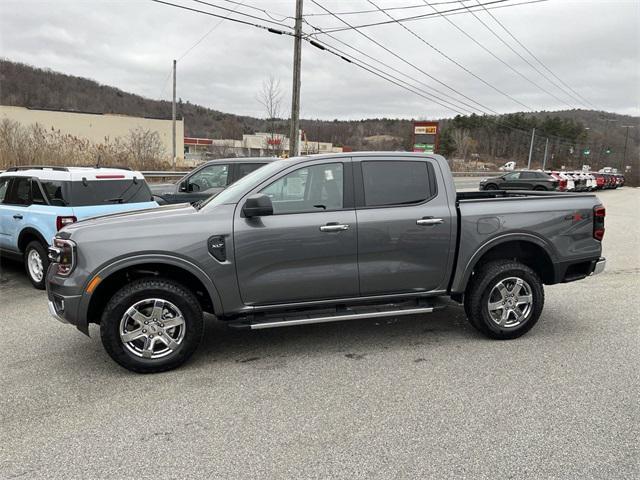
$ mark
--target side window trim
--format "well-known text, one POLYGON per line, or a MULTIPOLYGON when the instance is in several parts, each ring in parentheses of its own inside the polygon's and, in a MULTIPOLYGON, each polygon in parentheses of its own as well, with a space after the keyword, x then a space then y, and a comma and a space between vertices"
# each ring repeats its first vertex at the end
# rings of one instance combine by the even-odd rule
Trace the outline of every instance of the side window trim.
POLYGON ((370 209, 393 208, 411 207, 424 205, 430 202, 438 196, 437 180, 436 175, 436 171, 431 160, 427 158, 421 159, 417 159, 398 157, 369 157, 353 159, 355 203, 355 208, 359 210, 370 209), (427 166, 427 170, 430 192, 430 196, 423 201, 409 204, 402 204, 371 206, 367 206, 365 202, 364 185, 364 178, 362 168, 362 162, 371 161, 373 160, 386 161, 412 161, 425 162, 427 166))
POLYGON ((41 205, 50 205, 50 203, 48 197, 45 192, 44 189, 40 183, 40 179, 33 177, 31 179, 31 202, 33 205, 33 189, 36 188, 39 190, 40 194, 44 201, 45 202, 41 205))

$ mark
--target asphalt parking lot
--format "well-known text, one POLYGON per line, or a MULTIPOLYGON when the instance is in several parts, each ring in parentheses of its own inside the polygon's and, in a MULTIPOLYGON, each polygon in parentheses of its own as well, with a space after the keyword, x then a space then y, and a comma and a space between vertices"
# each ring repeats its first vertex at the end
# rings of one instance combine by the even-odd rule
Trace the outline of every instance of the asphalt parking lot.
POLYGON ((546 288, 545 312, 537 326, 523 338, 505 342, 487 340, 468 326, 461 308, 453 307, 435 314, 377 321, 359 321, 248 332, 230 331, 210 318, 203 344, 192 360, 179 370, 156 375, 135 375, 114 364, 103 350, 96 327, 89 338, 49 317, 44 293, 31 288, 19 265, 3 262, 0 280, 0 369, 0 478, 112 479, 117 478, 349 478, 526 478, 635 479, 640 477, 640 336, 638 300, 640 289, 640 189, 627 188, 598 193, 607 208, 604 254, 608 261, 605 273, 579 282, 546 288))

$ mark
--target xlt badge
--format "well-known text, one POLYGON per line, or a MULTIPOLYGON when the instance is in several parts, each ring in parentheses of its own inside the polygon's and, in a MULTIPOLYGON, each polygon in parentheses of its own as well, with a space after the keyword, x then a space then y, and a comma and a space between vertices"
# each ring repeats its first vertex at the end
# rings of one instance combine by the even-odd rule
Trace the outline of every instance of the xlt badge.
POLYGON ((225 240, 224 236, 216 235, 218 236, 213 236, 208 239, 208 250, 211 255, 219 261, 222 262, 226 261, 226 249, 225 240))

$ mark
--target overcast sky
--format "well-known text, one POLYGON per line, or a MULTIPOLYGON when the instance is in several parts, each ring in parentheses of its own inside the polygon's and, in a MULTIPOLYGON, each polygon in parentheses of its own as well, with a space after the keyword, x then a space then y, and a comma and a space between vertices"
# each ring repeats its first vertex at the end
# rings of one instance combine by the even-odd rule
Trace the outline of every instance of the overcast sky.
MULTIPOLYGON (((293 38, 183 10, 145 0, 0 0, 0 57, 83 77, 151 98, 171 99, 170 73, 172 58, 179 58, 208 32, 212 32, 178 62, 178 96, 185 100, 235 114, 265 116, 255 96, 269 74, 282 81, 285 109, 289 109, 292 69, 293 38)), ((335 38, 410 76, 421 91, 449 100, 437 90, 457 99, 457 110, 510 112, 526 110, 521 103, 535 110, 551 110, 582 106, 563 85, 524 51, 486 12, 475 14, 557 85, 549 82, 496 38, 478 19, 468 13, 446 17, 496 56, 498 60, 472 41, 445 19, 437 16, 404 23, 410 30, 481 79, 472 76, 395 23, 361 29, 366 34, 434 78, 460 92, 464 97, 431 79, 352 30, 334 33, 335 38)), ((640 116, 640 0, 550 0, 538 3, 490 10, 493 15, 526 47, 572 89, 601 110, 640 116)), ((371 117, 440 118, 455 115, 453 111, 383 80, 309 44, 304 44, 302 56, 302 114, 303 118, 348 119, 371 117)), ((241 8, 226 0, 207 0, 211 3, 268 19, 265 14, 245 6, 265 8, 278 20, 294 14, 295 0, 246 0, 241 8)), ((367 0, 316 0, 333 13, 375 9, 367 0)), ((352 26, 390 20, 381 12, 343 16, 352 26)), ((323 30, 345 26, 332 16, 308 16, 307 21, 323 30)), ((423 0, 370 0, 382 8, 423 4, 423 0)), ((432 7, 388 11, 395 18, 434 13, 432 7)), ((166 0, 170 2, 225 15, 224 11, 189 0, 166 0)), ((435 8, 442 11, 460 8, 460 3, 432 0, 435 8)), ((322 34, 318 38, 360 58, 364 57, 322 34)), ((305 0, 304 14, 326 13, 310 0, 305 0)), ((517 3, 527 0, 508 0, 493 6, 517 3)), ((466 6, 478 5, 476 0, 466 0, 466 6)), ((313 30, 308 24, 303 27, 308 34, 313 30)), ((248 20, 266 25, 266 20, 248 20)))

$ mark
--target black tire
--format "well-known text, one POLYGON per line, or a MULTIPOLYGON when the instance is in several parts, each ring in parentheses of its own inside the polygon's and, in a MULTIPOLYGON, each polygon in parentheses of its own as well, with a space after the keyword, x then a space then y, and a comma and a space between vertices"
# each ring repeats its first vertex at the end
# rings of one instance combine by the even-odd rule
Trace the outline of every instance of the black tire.
POLYGON ((547 188, 543 186, 536 186, 535 188, 534 186, 534 191, 547 191, 547 188))
POLYGON ((498 189, 497 185, 493 184, 487 184, 486 186, 485 184, 484 190, 498 190, 498 189))
MULTIPOLYGON (((203 312, 198 300, 191 291, 182 285, 171 280, 160 278, 148 278, 135 281, 123 287, 108 302, 103 313, 100 326, 101 339, 104 347, 113 360, 128 370, 139 373, 154 373, 171 370, 183 364, 194 352, 202 339, 204 328, 203 312), (179 309, 184 320, 184 336, 178 346, 172 351, 162 358, 143 358, 133 353, 125 344, 120 336, 120 323, 128 309, 134 305, 148 299, 159 299, 172 304, 179 309)), ((145 338, 153 335, 144 335, 145 338)))
POLYGON ((27 276, 34 287, 40 290, 44 290, 46 285, 46 276, 49 265, 47 247, 37 240, 34 240, 29 243, 25 249, 23 257, 24 264, 27 276), (40 278, 36 278, 29 265, 31 254, 39 256, 42 269, 40 278))
POLYGON ((510 260, 500 260, 482 265, 472 278, 465 293, 464 308, 470 323, 479 331, 488 337, 495 339, 512 339, 522 336, 534 326, 540 317, 544 304, 544 291, 542 282, 536 273, 526 265, 510 260), (528 312, 519 324, 511 326, 500 326, 489 312, 489 298, 498 283, 508 278, 518 278, 526 282, 531 292, 532 302, 528 312))

